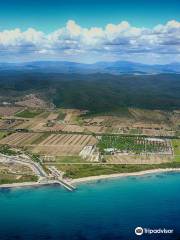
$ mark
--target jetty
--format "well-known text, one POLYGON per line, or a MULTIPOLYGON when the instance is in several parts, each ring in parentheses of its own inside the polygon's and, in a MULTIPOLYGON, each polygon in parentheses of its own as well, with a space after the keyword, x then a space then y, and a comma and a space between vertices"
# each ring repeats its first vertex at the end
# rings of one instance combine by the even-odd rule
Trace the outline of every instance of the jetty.
POLYGON ((72 191, 76 190, 76 187, 74 186, 64 179, 63 178, 63 172, 59 171, 55 166, 49 166, 49 170, 50 170, 52 175, 53 175, 56 180, 56 183, 58 183, 67 189, 67 190, 72 191))

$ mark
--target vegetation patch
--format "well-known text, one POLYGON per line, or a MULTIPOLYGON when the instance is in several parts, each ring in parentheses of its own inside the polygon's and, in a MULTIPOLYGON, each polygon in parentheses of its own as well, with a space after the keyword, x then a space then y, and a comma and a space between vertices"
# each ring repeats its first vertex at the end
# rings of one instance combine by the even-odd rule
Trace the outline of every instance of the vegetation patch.
POLYGON ((31 144, 38 144, 45 140, 46 138, 50 136, 50 133, 48 132, 46 132, 44 133, 34 140, 31 144))
POLYGON ((17 179, 17 175, 9 174, 0 174, 0 184, 8 184, 15 183, 30 182, 36 182, 38 179, 38 177, 33 175, 20 175, 17 179))
MULTIPOLYGON (((53 165, 55 161, 55 163, 83 163, 87 161, 83 160, 80 156, 58 156, 54 158, 53 165)), ((47 162, 49 161, 47 160, 46 160, 47 162)))
POLYGON ((103 135, 105 136, 102 136, 98 144, 99 150, 103 153, 109 154, 113 152, 128 152, 137 154, 150 152, 151 153, 155 153, 167 151, 169 150, 169 147, 166 141, 155 141, 155 139, 148 139, 142 136, 119 136, 111 135, 113 136, 107 135, 103 135))
POLYGON ((58 120, 59 120, 63 121, 66 115, 66 113, 61 110, 59 111, 58 120))
POLYGON ((2 131, 1 133, 0 131, 0 139, 5 138, 3 137, 7 136, 7 132, 2 131))
POLYGON ((42 110, 29 110, 27 109, 23 111, 16 114, 17 117, 28 118, 33 118, 40 114, 41 112, 42 114, 42 110))
POLYGON ((175 156, 176 155, 180 155, 180 139, 173 139, 172 142, 173 147, 174 151, 175 156))
POLYGON ((12 156, 17 154, 17 152, 13 150, 8 146, 7 145, 4 145, 0 146, 0 153, 6 155, 12 156))
POLYGON ((74 178, 72 179, 78 178, 92 176, 121 173, 128 173, 142 171, 154 169, 163 168, 180 168, 180 162, 170 162, 172 163, 155 164, 149 165, 145 164, 133 165, 127 164, 129 165, 113 164, 71 164, 73 165, 67 164, 68 165, 62 164, 57 164, 56 167, 65 172, 65 176, 69 178, 74 178))

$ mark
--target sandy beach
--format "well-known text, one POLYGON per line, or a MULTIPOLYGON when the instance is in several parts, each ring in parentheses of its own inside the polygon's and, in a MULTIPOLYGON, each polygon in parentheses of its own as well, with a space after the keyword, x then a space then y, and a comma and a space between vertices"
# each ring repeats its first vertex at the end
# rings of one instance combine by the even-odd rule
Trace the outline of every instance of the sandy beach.
POLYGON ((139 172, 125 173, 112 174, 106 175, 92 176, 81 178, 71 180, 71 184, 76 184, 86 182, 101 180, 106 179, 116 178, 132 176, 139 176, 149 174, 161 173, 166 172, 180 172, 180 168, 168 168, 166 169, 157 169, 142 171, 139 172))
MULTIPOLYGON (((110 174, 106 175, 92 176, 80 178, 69 180, 67 181, 71 184, 78 184, 88 182, 101 180, 105 179, 109 179, 125 177, 132 176, 139 176, 143 175, 159 173, 168 172, 180 172, 180 168, 168 168, 166 169, 157 169, 142 171, 138 172, 126 173, 110 174)), ((55 184, 58 182, 51 180, 53 181, 41 182, 28 182, 20 183, 4 184, 0 185, 0 189, 3 188, 12 188, 31 187, 37 187, 45 185, 55 184)))

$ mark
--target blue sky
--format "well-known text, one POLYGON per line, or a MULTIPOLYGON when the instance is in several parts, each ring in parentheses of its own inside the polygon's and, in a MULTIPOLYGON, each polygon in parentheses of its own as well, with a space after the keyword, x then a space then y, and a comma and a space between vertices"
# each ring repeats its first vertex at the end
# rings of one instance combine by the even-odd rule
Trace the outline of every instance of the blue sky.
POLYGON ((57 0, 39 0, 35 1, 31 0, 6 0, 4 1, 0 1, 0 29, 10 29, 18 27, 24 30, 30 27, 36 28, 45 32, 50 32, 62 26, 70 19, 72 19, 82 26, 87 27, 95 26, 102 27, 109 23, 113 23, 116 24, 124 20, 125 20, 138 27, 152 27, 160 23, 165 23, 171 19, 180 20, 180 0, 107 0, 67 0, 63 1, 57 0))
POLYGON ((56 0, 6 0, 0 2, 0 61, 28 61, 33 59, 42 60, 67 60, 91 62, 109 59, 110 60, 131 60, 150 63, 151 62, 164 63, 174 61, 180 61, 180 48, 179 50, 180 40, 178 36, 180 33, 180 0, 117 0, 68 0, 64 1, 56 0))

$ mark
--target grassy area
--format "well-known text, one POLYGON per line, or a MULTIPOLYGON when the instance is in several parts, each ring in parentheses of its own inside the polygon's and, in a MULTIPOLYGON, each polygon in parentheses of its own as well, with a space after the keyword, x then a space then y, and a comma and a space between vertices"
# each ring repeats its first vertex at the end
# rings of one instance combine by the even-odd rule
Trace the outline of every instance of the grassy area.
POLYGON ((130 165, 110 164, 106 165, 94 164, 75 164, 73 165, 57 164, 56 167, 65 172, 65 176, 73 179, 78 178, 92 176, 102 175, 118 173, 124 173, 135 172, 153 169, 162 168, 180 168, 180 162, 173 162, 169 163, 158 164, 146 165, 148 164, 140 165, 130 165))
POLYGON ((180 139, 173 139, 172 141, 172 145, 174 149, 174 154, 176 155, 180 155, 180 139))
POLYGON ((43 110, 29 110, 27 109, 23 111, 15 114, 15 116, 25 118, 33 118, 43 112, 41 111, 43 110))
POLYGON ((2 131, 1 133, 0 131, 0 139, 1 139, 7 135, 7 132, 2 131))
MULTIPOLYGON (((59 157, 55 157, 55 162, 58 163, 85 163, 86 161, 87 160, 83 160, 80 156, 57 156, 59 157)), ((54 162, 53 163, 54 165, 54 162)))
POLYGON ((66 115, 65 111, 64 113, 63 110, 59 110, 58 120, 59 120, 63 121, 66 115))
POLYGON ((129 134, 135 134, 133 135, 138 134, 142 134, 142 130, 140 129, 130 129, 129 132, 129 134))
POLYGON ((37 176, 29 175, 23 175, 19 177, 21 178, 17 178, 16 179, 17 175, 9 174, 0 174, 0 184, 8 184, 15 183, 30 182, 36 182, 38 180, 37 176))
POLYGON ((174 161, 179 162, 180 164, 180 155, 178 156, 174 156, 174 161))

